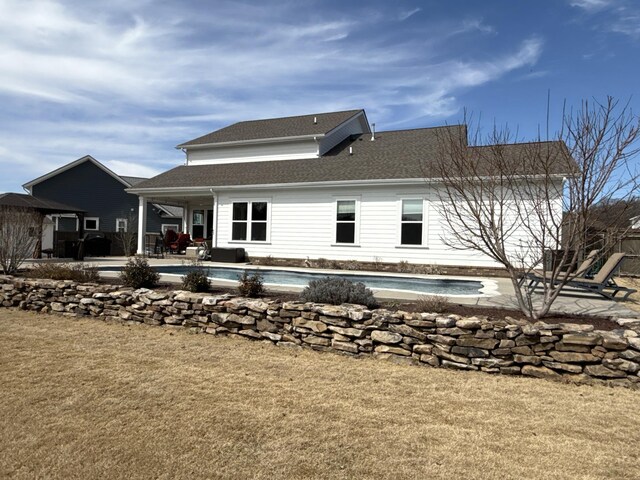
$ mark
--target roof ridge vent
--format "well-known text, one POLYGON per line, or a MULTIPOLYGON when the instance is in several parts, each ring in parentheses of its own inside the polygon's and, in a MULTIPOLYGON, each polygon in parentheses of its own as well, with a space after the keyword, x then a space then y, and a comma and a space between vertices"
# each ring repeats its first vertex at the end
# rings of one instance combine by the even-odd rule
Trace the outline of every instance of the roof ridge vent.
POLYGON ((375 123, 372 123, 372 135, 370 140, 373 141, 375 140, 375 123))

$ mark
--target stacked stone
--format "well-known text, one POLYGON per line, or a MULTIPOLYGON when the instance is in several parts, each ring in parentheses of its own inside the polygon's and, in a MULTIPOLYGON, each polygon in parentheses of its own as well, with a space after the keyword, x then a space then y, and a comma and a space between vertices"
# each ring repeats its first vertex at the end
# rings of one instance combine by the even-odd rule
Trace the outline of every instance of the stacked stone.
POLYGON ((317 350, 338 352, 350 355, 369 355, 398 362, 513 375, 524 375, 585 383, 604 382, 611 385, 640 386, 640 319, 624 319, 619 321, 621 328, 614 331, 595 331, 593 326, 567 323, 550 324, 542 322, 532 324, 507 317, 497 320, 480 317, 464 317, 431 313, 412 313, 382 309, 370 310, 358 305, 331 305, 251 299, 228 295, 212 296, 181 291, 159 292, 146 289, 133 290, 114 286, 76 283, 68 281, 30 280, 0 277, 0 302, 2 306, 70 316, 92 316, 111 321, 165 326, 169 328, 188 328, 197 333, 231 334, 291 347, 306 347, 317 350))

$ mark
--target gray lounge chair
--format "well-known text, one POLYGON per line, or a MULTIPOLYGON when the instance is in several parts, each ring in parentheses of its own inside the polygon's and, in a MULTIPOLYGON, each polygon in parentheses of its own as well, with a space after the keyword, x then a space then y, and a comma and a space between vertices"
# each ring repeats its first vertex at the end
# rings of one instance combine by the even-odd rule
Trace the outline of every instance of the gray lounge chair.
MULTIPOLYGON (((620 292, 624 292, 622 299, 627 299, 629 295, 636 292, 637 290, 624 287, 617 285, 613 279, 614 274, 619 267, 625 256, 625 253, 616 253, 611 255, 607 261, 593 279, 582 277, 575 277, 568 280, 564 286, 579 290, 598 294, 608 299, 613 299, 620 292)), ((533 275, 529 275, 530 281, 528 288, 531 293, 542 281, 550 282, 551 279, 533 275)), ((563 282, 565 278, 558 278, 553 282, 556 284, 563 282)))
MULTIPOLYGON (((596 258, 599 251, 598 249, 594 249, 588 254, 575 271, 564 271, 559 273, 558 278, 563 279, 570 275, 570 278, 585 278, 589 272, 596 258)), ((527 279, 531 283, 527 286, 531 289, 532 283, 539 284, 543 276, 540 272, 530 272, 522 277, 519 282, 520 287, 527 279)), ((544 275, 549 279, 549 274, 544 275)))

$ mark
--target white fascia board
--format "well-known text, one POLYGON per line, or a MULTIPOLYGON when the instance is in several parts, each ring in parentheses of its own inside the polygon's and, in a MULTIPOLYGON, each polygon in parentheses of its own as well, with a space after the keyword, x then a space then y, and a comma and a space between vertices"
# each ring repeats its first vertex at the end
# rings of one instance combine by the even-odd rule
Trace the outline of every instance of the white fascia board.
POLYGON ((348 123, 359 118, 359 117, 363 117, 366 128, 367 131, 363 133, 371 133, 369 124, 364 110, 362 110, 351 117, 341 123, 329 131, 323 136, 328 136, 332 134, 332 133, 340 128, 347 123, 348 123))
POLYGON ((325 137, 324 133, 318 134, 295 136, 279 137, 238 141, 218 142, 213 143, 192 145, 181 144, 174 147, 177 149, 190 149, 209 148, 255 144, 268 143, 284 143, 292 141, 305 140, 316 140, 325 137))
MULTIPOLYGON (((444 180, 440 178, 407 178, 405 179, 384 179, 307 182, 262 184, 226 185, 218 185, 190 187, 139 188, 132 188, 126 189, 127 192, 139 195, 176 194, 183 196, 196 196, 204 194, 210 195, 212 191, 227 191, 257 189, 283 189, 306 188, 319 188, 353 186, 392 186, 434 184, 440 183, 444 180)), ((549 178, 545 175, 526 176, 530 179, 543 178, 549 178)), ((550 176, 552 178, 563 179, 566 175, 559 174, 550 176)))
POLYGON ((86 155, 78 159, 50 172, 22 185, 24 189, 31 193, 33 186, 68 170, 84 162, 89 161, 121 183, 126 187, 131 187, 131 185, 114 172, 105 166, 90 155, 86 155))

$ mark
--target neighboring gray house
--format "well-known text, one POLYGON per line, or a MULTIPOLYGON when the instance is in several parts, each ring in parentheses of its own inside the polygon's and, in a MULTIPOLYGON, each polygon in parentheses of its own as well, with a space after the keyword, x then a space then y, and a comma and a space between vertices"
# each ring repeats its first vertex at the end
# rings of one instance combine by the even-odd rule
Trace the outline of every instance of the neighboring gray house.
MULTIPOLYGON (((124 191, 145 180, 144 178, 119 176, 91 156, 87 155, 24 184, 23 188, 30 194, 48 200, 77 206, 85 211, 82 226, 78 216, 71 214, 50 215, 55 232, 77 232, 81 233, 100 232, 106 234, 120 232, 138 231, 138 201, 137 196, 124 191)), ((146 222, 146 233, 164 232, 168 229, 182 231, 182 208, 158 204, 152 204, 148 210, 146 222)), ((43 244, 43 248, 52 248, 52 246, 43 244)))

